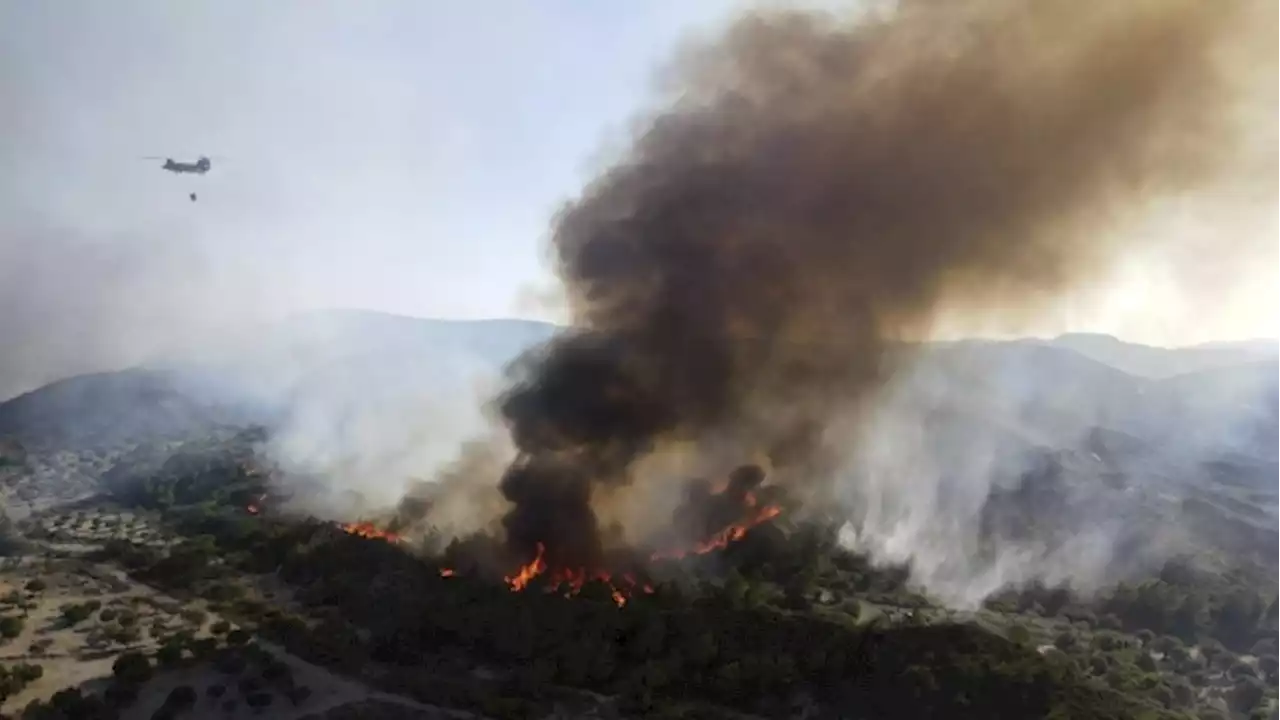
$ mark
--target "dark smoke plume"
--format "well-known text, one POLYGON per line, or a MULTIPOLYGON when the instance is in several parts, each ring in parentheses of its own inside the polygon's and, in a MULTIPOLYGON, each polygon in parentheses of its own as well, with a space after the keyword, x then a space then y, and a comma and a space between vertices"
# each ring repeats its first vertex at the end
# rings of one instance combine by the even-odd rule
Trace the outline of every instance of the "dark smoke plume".
POLYGON ((1227 172, 1232 138, 1227 87, 1216 52, 1246 3, 1183 1, 1079 2, 1075 0, 902 2, 892 14, 853 22, 797 12, 756 14, 738 21, 722 38, 680 57, 669 105, 655 114, 627 153, 556 217, 552 242, 577 327, 526 361, 527 379, 502 398, 501 407, 518 453, 499 485, 512 507, 503 522, 513 551, 531 555, 537 542, 545 543, 549 562, 591 566, 605 551, 595 511, 603 490, 632 482, 637 462, 667 443, 730 439, 744 453, 763 453, 779 477, 793 473, 821 484, 822 428, 835 414, 858 406, 892 369, 892 344, 923 334, 941 309, 1023 314, 1106 269, 1121 245, 1105 230, 1148 199, 1197 188, 1227 172))

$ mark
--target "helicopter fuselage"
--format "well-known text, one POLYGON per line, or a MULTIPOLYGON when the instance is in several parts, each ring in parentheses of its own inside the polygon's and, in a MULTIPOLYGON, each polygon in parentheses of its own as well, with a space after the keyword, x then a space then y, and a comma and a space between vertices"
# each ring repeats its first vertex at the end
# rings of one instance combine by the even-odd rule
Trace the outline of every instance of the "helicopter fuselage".
POLYGON ((176 162, 171 159, 167 160, 162 169, 177 173, 186 173, 205 174, 211 167, 211 163, 206 158, 202 158, 194 163, 184 163, 176 162))

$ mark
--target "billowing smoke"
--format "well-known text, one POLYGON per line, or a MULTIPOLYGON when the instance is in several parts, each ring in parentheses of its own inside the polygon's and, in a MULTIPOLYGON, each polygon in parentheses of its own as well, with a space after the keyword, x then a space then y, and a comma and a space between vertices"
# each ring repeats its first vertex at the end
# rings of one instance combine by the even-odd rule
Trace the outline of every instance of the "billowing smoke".
MULTIPOLYGON (((835 421, 869 422, 887 379, 911 367, 901 342, 926 338, 940 316, 981 315, 1015 327, 1065 292, 1102 276, 1128 246, 1115 228, 1153 200, 1206 187, 1232 172, 1235 153, 1230 69, 1220 52, 1248 4, 1169 0, 1085 4, 1068 0, 915 1, 853 23, 817 13, 775 12, 747 16, 715 42, 692 48, 673 69, 669 101, 650 118, 628 151, 555 217, 552 238, 557 270, 567 290, 575 327, 526 360, 523 379, 499 401, 517 453, 499 486, 510 507, 502 522, 513 550, 530 556, 541 542, 551 563, 591 565, 606 551, 601 517, 641 517, 647 508, 617 506, 645 495, 627 490, 651 480, 648 463, 675 447, 728 469, 761 457, 771 483, 788 483, 796 492, 833 497, 858 457, 907 467, 870 433, 834 435, 835 421)), ((893 527, 866 526, 882 542, 893 527)))

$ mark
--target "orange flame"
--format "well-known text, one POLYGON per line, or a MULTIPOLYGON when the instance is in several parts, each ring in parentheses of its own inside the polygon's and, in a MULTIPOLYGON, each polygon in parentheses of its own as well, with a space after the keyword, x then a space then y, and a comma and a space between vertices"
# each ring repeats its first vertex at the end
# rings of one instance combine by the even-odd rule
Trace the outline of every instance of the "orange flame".
MULTIPOLYGON (((640 585, 632 574, 623 574, 616 577, 602 570, 590 571, 584 568, 558 568, 550 570, 545 558, 546 549, 544 543, 538 542, 534 557, 513 575, 504 577, 504 581, 513 593, 525 590, 535 578, 546 575, 548 592, 563 590, 566 597, 577 595, 589 580, 598 580, 609 587, 614 602, 621 608, 637 592, 652 594, 655 590, 650 584, 640 585)), ((707 539, 691 547, 656 552, 651 555, 651 561, 680 559, 688 556, 711 553, 743 538, 751 529, 780 515, 783 509, 775 505, 761 506, 757 497, 748 491, 743 499, 743 504, 748 511, 745 518, 720 530, 707 539)), ((455 570, 446 568, 440 570, 441 577, 455 577, 455 570)), ((727 485, 717 488, 715 495, 727 490, 727 485)))
POLYGON ((528 585, 531 580, 545 571, 546 565, 544 559, 545 547, 540 541, 537 545, 537 550, 535 558, 520 569, 516 575, 504 577, 504 581, 511 587, 512 591, 521 591, 528 585))
MULTIPOLYGON (((613 601, 620 607, 626 604, 630 596, 636 590, 636 582, 633 576, 626 574, 616 581, 609 573, 602 571, 588 571, 584 568, 558 568, 550 573, 548 577, 549 592, 566 587, 566 597, 577 595, 589 580, 598 580, 609 586, 613 601)), ((545 545, 538 543, 535 557, 528 563, 521 567, 515 575, 503 577, 513 593, 523 591, 533 579, 547 572, 548 567, 545 558, 545 545)), ((653 587, 646 585, 641 588, 641 592, 652 593, 653 587)))
MULTIPOLYGON (((693 547, 656 552, 651 555, 650 560, 679 559, 692 555, 706 554, 725 547, 743 538, 750 529, 781 515, 781 508, 773 505, 761 507, 754 494, 747 492, 743 504, 752 511, 746 518, 719 531, 693 547)), ((589 579, 599 580, 609 586, 615 603, 621 608, 637 588, 636 579, 627 573, 617 579, 602 571, 589 572, 583 568, 557 568, 549 574, 549 585, 554 588, 569 587, 566 596, 577 595, 589 579)), ((534 578, 547 572, 548 566, 544 558, 545 546, 538 542, 536 556, 515 575, 503 578, 514 592, 523 591, 534 578)), ((646 585, 639 590, 650 595, 653 591, 653 587, 646 585)))
POLYGON ((771 505, 760 507, 757 499, 753 493, 747 493, 744 498, 744 504, 753 511, 745 519, 724 528, 705 540, 691 547, 656 552, 651 555, 651 561, 668 560, 677 560, 692 555, 703 555, 726 547, 730 544, 742 539, 750 529, 777 517, 782 511, 779 506, 771 505))
POLYGON ((370 522, 359 522, 349 523, 338 526, 345 532, 364 538, 376 539, 380 539, 393 544, 403 542, 403 538, 397 534, 380 529, 370 522))

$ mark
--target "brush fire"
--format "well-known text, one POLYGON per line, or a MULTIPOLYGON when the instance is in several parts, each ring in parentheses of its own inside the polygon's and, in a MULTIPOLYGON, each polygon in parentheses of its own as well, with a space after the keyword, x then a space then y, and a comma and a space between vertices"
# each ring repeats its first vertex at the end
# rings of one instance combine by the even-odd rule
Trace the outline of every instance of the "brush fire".
MULTIPOLYGON (((693 542, 661 548, 648 553, 642 572, 663 561, 676 561, 692 556, 710 554, 744 538, 752 529, 781 515, 782 506, 761 500, 758 490, 765 474, 756 466, 743 466, 732 474, 728 482, 713 490, 704 482, 691 483, 686 503, 677 513, 674 525, 699 540, 693 542)), ((561 592, 567 597, 577 595, 589 581, 597 581, 608 587, 615 603, 621 607, 637 592, 650 594, 654 591, 652 583, 637 581, 637 572, 613 572, 589 567, 558 564, 548 560, 549 552, 545 542, 537 540, 533 557, 514 574, 503 578, 513 592, 520 592, 538 583, 549 592, 561 592)), ((446 577, 456 574, 451 568, 441 572, 446 577)))
POLYGON ((379 528, 371 522, 362 521, 338 525, 345 532, 359 537, 383 540, 390 543, 397 544, 403 542, 403 538, 398 534, 379 528))
MULTIPOLYGON (((745 538, 752 529, 773 520, 782 514, 782 505, 762 485, 765 475, 758 467, 750 465, 738 468, 724 481, 714 486, 706 481, 689 482, 685 501, 676 512, 672 525, 682 542, 651 543, 647 551, 626 550, 624 561, 615 552, 613 562, 602 560, 592 563, 572 562, 573 549, 554 546, 554 536, 534 542, 531 554, 510 573, 502 575, 502 580, 513 593, 536 588, 570 597, 578 595, 593 582, 600 583, 620 608, 635 594, 652 594, 655 586, 647 579, 663 562, 675 562, 694 556, 709 555, 745 538), (625 566, 625 570, 616 569, 614 565, 625 566)), ((409 538, 395 530, 401 523, 393 519, 384 526, 368 520, 332 524, 348 535, 408 546, 409 538)), ((268 496, 256 496, 244 509, 251 515, 262 514, 268 496)), ((462 575, 457 568, 445 567, 439 570, 440 577, 451 578, 462 575)))

